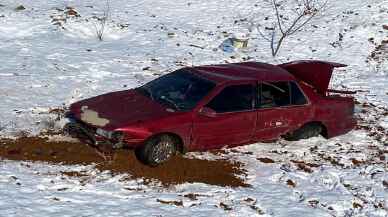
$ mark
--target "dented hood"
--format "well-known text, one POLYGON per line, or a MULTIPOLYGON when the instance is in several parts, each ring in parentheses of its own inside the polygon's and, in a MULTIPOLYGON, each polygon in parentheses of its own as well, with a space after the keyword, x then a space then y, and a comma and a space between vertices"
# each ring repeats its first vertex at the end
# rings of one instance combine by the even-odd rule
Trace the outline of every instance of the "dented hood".
POLYGON ((332 74, 334 68, 339 67, 345 67, 346 65, 338 63, 321 61, 309 60, 303 60, 299 61, 295 61, 283 64, 277 65, 286 70, 292 74, 298 79, 307 83, 312 86, 316 89, 318 93, 325 94, 328 88, 329 84, 332 74))
POLYGON ((171 113, 166 111, 166 108, 133 90, 126 90, 124 91, 113 92, 83 100, 75 103, 70 106, 70 110, 76 118, 81 120, 96 127, 102 128, 107 130, 111 130, 132 124, 139 123, 147 120, 166 116, 171 113))

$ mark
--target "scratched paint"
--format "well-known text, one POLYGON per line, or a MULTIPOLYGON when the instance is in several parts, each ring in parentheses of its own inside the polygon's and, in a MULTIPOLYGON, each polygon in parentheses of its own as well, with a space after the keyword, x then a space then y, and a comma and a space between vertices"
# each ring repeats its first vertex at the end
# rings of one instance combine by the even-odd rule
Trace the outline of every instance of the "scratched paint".
POLYGON ((96 126, 103 127, 106 125, 110 122, 108 119, 100 117, 99 116, 98 112, 95 111, 90 109, 89 110, 87 106, 82 106, 81 109, 82 113, 81 114, 81 120, 85 122, 89 123, 96 126))

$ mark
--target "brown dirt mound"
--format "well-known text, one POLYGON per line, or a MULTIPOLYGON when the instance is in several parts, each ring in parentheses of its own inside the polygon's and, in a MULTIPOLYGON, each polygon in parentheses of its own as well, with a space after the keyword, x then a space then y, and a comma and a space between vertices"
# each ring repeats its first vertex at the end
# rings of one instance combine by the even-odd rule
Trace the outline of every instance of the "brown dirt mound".
POLYGON ((89 164, 96 163, 96 168, 100 170, 108 170, 115 174, 120 173, 128 173, 131 178, 143 178, 147 181, 158 180, 164 185, 178 184, 187 182, 191 183, 196 182, 222 186, 241 187, 239 186, 247 187, 248 185, 236 175, 243 175, 244 171, 239 163, 234 163, 224 160, 211 161, 207 160, 182 158, 182 156, 176 156, 172 159, 164 164, 154 168, 141 164, 136 157, 134 151, 130 150, 118 150, 113 153, 113 158, 109 161, 104 160, 97 152, 94 148, 80 143, 62 142, 51 142, 46 139, 39 137, 26 137, 15 140, 10 140, 4 139, 0 140, 0 158, 13 160, 34 161, 42 161, 52 163, 60 163, 69 165, 82 164, 89 164))

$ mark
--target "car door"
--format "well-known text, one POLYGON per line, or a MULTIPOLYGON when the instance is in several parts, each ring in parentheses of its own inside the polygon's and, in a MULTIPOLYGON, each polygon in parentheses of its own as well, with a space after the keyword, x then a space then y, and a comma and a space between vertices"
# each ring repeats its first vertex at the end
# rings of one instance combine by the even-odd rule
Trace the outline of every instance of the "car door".
POLYGON ((256 122, 257 114, 254 109, 256 87, 254 82, 250 82, 248 83, 244 83, 226 86, 205 105, 195 117, 193 123, 193 142, 197 149, 208 149, 219 148, 227 145, 231 146, 245 143, 251 141, 256 122))
POLYGON ((257 122, 254 134, 254 139, 258 141, 263 141, 276 139, 278 137, 294 130, 301 126, 307 120, 311 118, 312 114, 311 107, 308 100, 299 87, 295 82, 281 81, 279 82, 263 82, 258 85, 258 95, 257 118, 257 122))

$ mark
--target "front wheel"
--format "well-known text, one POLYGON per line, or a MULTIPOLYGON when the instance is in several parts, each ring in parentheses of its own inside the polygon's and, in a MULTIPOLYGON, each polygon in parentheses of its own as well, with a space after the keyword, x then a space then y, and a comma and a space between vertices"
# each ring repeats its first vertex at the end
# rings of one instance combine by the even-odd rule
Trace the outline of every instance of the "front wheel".
POLYGON ((172 137, 168 135, 160 135, 151 138, 145 142, 144 146, 137 151, 138 158, 144 163, 151 166, 156 166, 165 162, 171 158, 176 153, 176 149, 177 145, 176 140, 172 137))

